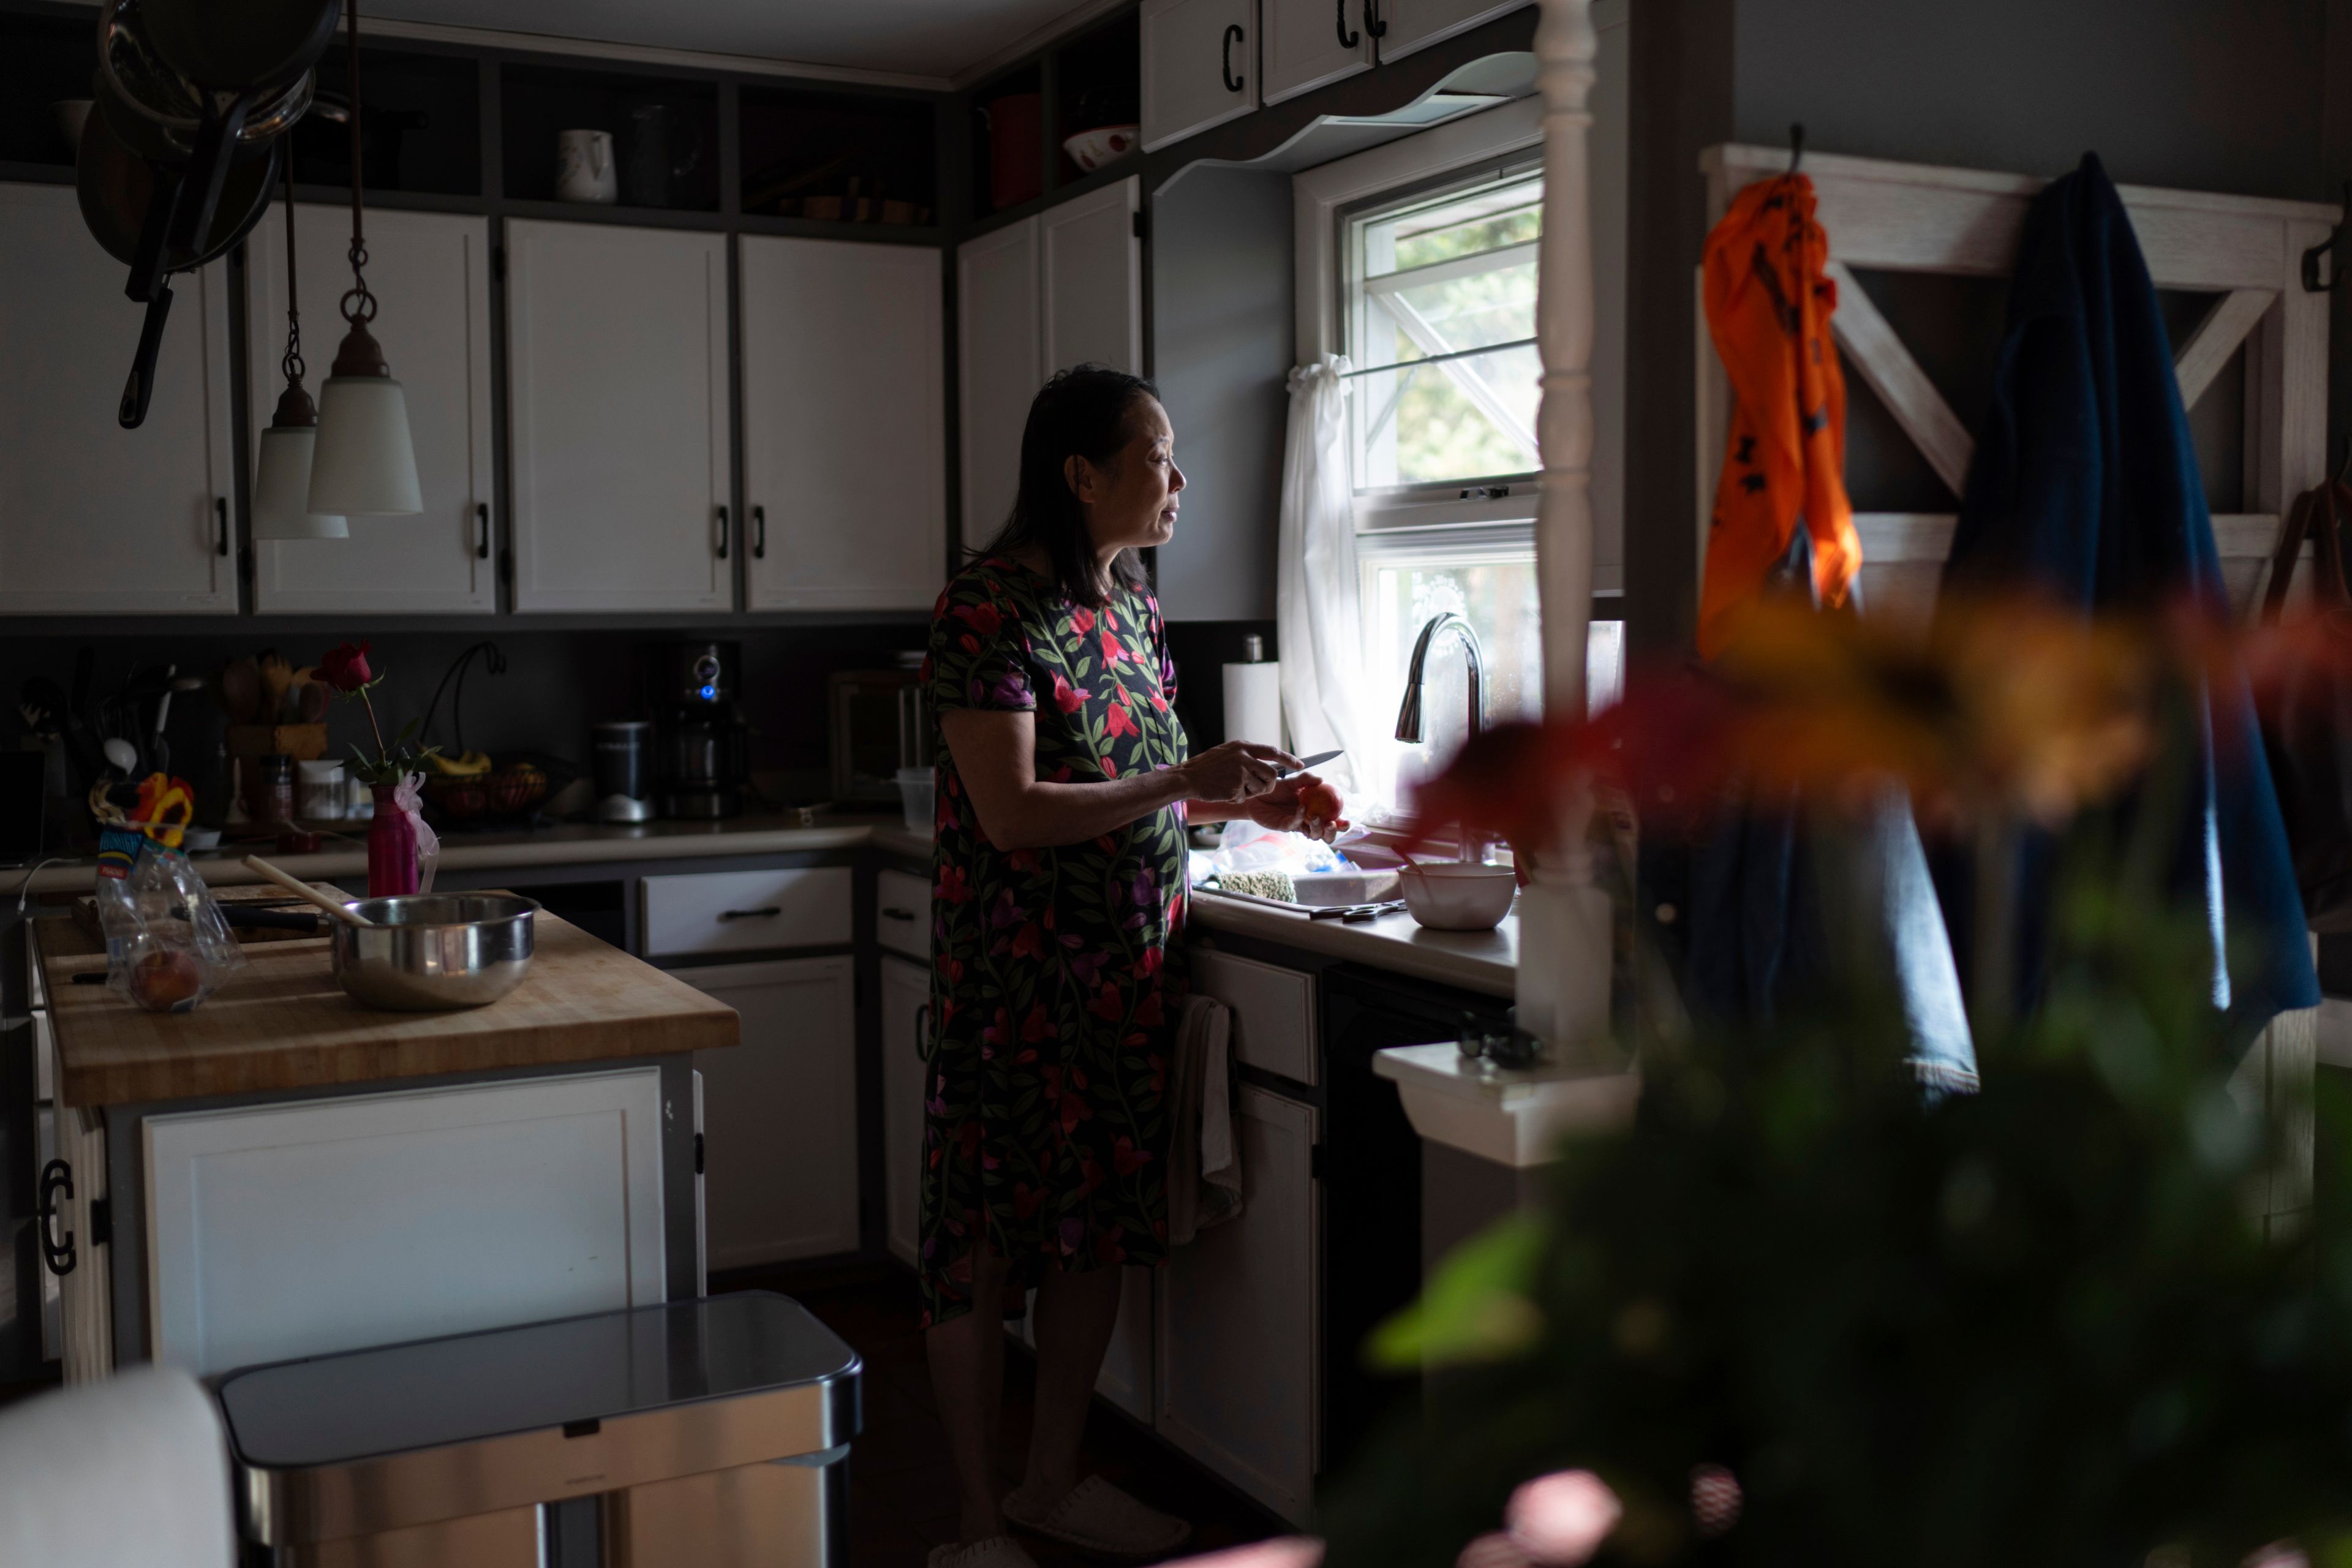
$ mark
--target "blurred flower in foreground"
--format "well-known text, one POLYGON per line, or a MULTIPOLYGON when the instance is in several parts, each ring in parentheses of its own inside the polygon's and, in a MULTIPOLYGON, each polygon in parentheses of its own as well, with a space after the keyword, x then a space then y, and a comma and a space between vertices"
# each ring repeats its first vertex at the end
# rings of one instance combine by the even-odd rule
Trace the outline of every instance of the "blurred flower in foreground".
POLYGON ((1319 1568, 1325 1553, 1325 1542, 1309 1537, 1281 1537, 1186 1559, 1170 1568, 1319 1568))
POLYGON ((1624 1510, 1615 1492, 1591 1470, 1574 1469, 1542 1476, 1520 1485, 1512 1494, 1505 1510, 1509 1538, 1531 1561, 1547 1568, 1575 1568, 1590 1560, 1622 1517, 1624 1510))

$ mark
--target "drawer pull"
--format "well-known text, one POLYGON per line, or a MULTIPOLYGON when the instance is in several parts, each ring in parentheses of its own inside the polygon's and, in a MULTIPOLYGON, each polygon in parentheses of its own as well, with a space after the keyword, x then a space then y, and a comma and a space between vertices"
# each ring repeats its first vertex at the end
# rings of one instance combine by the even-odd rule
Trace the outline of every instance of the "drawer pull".
POLYGON ((39 1179, 36 1215, 38 1237, 45 1264, 52 1274, 61 1278, 72 1272, 77 1262, 74 1233, 66 1230, 60 1241, 55 1235, 54 1222, 65 1214, 58 1198, 71 1199, 74 1195, 71 1168, 66 1161, 53 1159, 44 1167, 39 1179))
POLYGON ((772 905, 754 910, 728 910, 720 911, 717 918, 722 921, 772 918, 782 914, 781 907, 772 905))
POLYGON ((895 907, 883 907, 879 912, 886 918, 901 922, 912 922, 916 918, 915 913, 909 910, 895 907))

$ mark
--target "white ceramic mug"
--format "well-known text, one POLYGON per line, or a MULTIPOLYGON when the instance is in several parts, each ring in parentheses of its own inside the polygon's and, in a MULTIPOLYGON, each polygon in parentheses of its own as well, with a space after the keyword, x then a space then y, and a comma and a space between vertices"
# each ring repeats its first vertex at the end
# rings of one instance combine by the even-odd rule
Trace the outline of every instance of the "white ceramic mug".
POLYGON ((565 202, 611 205, 617 200, 617 175, 612 134, 602 131, 576 129, 558 132, 557 195, 565 202))

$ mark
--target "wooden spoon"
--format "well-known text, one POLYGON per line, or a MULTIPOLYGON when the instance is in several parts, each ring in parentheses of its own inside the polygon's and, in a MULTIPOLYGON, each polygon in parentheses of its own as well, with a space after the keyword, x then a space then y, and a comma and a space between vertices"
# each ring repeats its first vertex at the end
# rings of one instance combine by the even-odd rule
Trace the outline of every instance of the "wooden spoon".
POLYGON ((233 724, 248 725, 258 721, 263 693, 257 664, 252 658, 230 660, 219 670, 218 678, 220 700, 228 721, 233 724))
POLYGON ((316 889, 309 884, 255 855, 247 855, 242 863, 249 869, 310 902, 317 905, 340 920, 355 926, 369 927, 378 923, 361 916, 345 903, 316 889))

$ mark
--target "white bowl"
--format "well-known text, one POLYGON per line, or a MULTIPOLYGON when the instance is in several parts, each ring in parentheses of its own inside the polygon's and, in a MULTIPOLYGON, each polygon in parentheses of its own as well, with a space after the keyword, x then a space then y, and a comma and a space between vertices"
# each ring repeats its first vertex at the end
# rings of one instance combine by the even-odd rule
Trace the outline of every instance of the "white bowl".
POLYGON ((1477 931, 1491 930, 1509 912, 1517 889, 1517 874, 1511 867, 1477 864, 1435 863, 1407 867, 1399 873, 1401 891, 1412 916, 1422 926, 1436 930, 1477 931))
POLYGON ((1078 132, 1066 139, 1063 144, 1066 152, 1082 171, 1091 172, 1134 149, 1139 142, 1139 125, 1120 124, 1098 127, 1078 132))

